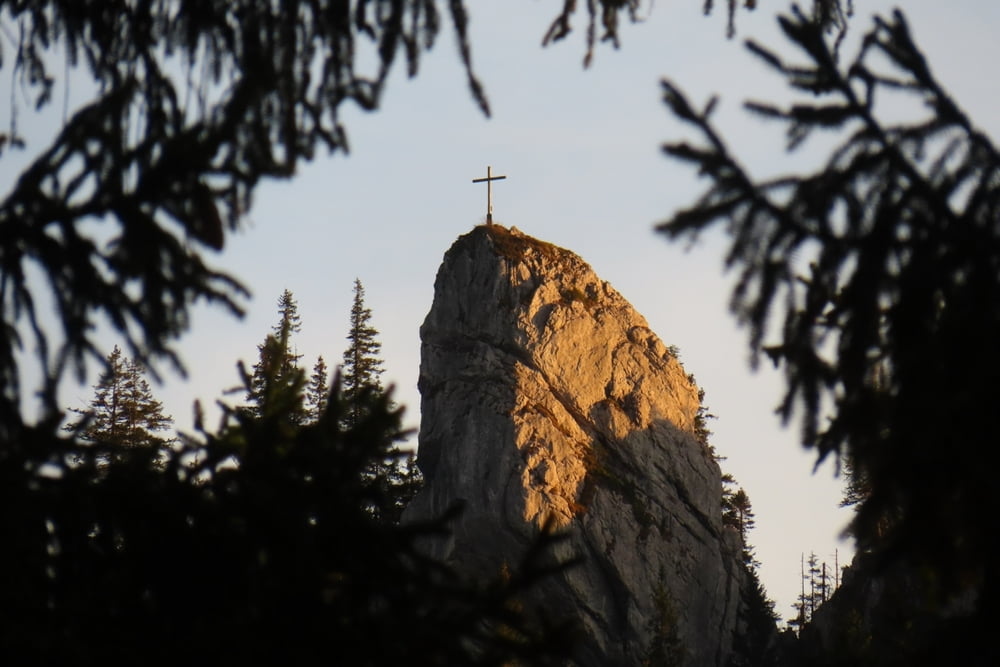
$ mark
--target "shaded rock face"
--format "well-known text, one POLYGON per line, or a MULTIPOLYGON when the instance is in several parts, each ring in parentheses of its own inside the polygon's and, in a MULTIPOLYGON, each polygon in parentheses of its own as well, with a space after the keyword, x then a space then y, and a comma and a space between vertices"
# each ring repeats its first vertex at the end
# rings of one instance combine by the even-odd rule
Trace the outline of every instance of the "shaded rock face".
POLYGON ((575 661, 581 665, 679 664, 720 666, 727 662, 737 621, 741 580, 738 535, 722 526, 720 467, 694 435, 699 393, 681 366, 633 307, 575 254, 495 225, 477 228, 455 241, 438 271, 433 305, 421 329, 422 351, 420 382, 422 416, 418 460, 427 484, 407 509, 407 521, 438 516, 457 500, 466 504, 451 537, 429 546, 430 551, 472 577, 492 577, 519 558, 547 518, 569 532, 558 556, 582 556, 582 563, 547 580, 535 593, 550 620, 574 620, 582 630, 575 661))

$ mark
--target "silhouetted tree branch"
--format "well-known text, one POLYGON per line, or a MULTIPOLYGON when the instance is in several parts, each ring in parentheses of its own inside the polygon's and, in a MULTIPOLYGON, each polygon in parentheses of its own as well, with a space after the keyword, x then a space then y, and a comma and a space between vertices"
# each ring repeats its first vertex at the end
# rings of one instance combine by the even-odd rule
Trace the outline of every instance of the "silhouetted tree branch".
MULTIPOLYGON (((0 204, 0 292, 6 325, 0 333, 0 395, 6 414, 15 415, 19 379, 13 369, 16 350, 26 344, 36 351, 46 380, 41 395, 46 411, 56 412, 55 387, 70 363, 82 378, 85 357, 104 359, 94 338, 94 324, 104 317, 122 332, 129 355, 144 362, 152 354, 181 365, 169 342, 186 328, 189 304, 204 298, 238 313, 244 290, 236 280, 205 265, 202 249, 222 249, 226 230, 236 229, 261 178, 287 178, 319 149, 347 149, 346 135, 339 119, 339 106, 350 101, 369 111, 378 107, 386 78, 398 58, 415 75, 422 50, 433 46, 443 19, 436 2, 427 0, 333 2, 329 1, 208 0, 196 3, 51 0, 0 6, 15 80, 39 109, 50 103, 55 80, 48 53, 61 49, 74 72, 88 72, 97 91, 95 98, 69 117, 49 148, 43 149, 0 204), (53 298, 61 327, 58 339, 40 325, 36 309, 40 298, 53 298), (375 55, 372 73, 362 72, 365 49, 375 55), (47 283, 27 279, 37 270, 47 283)), ((488 113, 485 96, 470 68, 465 11, 459 1, 448 5, 475 100, 488 113)), ((0 149, 25 145, 16 121, 17 100, 12 98, 11 130, 0 138, 0 149)))
POLYGON ((992 397, 1000 369, 1000 152, 970 121, 932 75, 901 14, 876 19, 856 58, 841 67, 822 28, 800 11, 779 20, 786 37, 800 49, 805 62, 790 64, 760 45, 749 43, 750 50, 807 97, 786 108, 748 102, 751 113, 786 124, 789 150, 797 149, 816 128, 836 132, 841 140, 817 171, 759 182, 751 177, 730 152, 710 122, 711 102, 703 112, 692 106, 674 84, 664 83, 667 106, 701 135, 702 143, 675 142, 664 147, 669 155, 691 164, 712 182, 697 204, 676 214, 659 229, 676 238, 721 225, 731 234, 726 264, 739 272, 731 304, 739 321, 749 327, 753 355, 763 351, 784 369, 787 391, 779 410, 786 421, 798 410, 803 423, 803 442, 817 448, 820 459, 845 450, 870 487, 851 527, 862 548, 932 566, 942 582, 976 587, 994 579, 996 535, 982 527, 990 523, 989 489, 998 461, 995 444, 1000 433, 992 397), (924 116, 903 122, 882 120, 876 96, 890 92, 908 96, 924 116), (879 527, 885 516, 897 517, 882 536, 879 527))

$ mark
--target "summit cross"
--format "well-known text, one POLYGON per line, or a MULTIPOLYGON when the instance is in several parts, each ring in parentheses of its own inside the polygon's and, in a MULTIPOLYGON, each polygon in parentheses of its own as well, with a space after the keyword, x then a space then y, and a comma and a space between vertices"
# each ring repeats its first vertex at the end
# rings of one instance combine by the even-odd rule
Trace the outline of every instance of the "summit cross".
POLYGON ((493 176, 492 171, 492 166, 487 166, 487 176, 484 178, 473 179, 472 182, 475 183, 487 182, 487 216, 486 221, 488 226, 492 224, 493 211, 492 182, 495 180, 502 180, 506 179, 506 175, 497 176, 493 176))

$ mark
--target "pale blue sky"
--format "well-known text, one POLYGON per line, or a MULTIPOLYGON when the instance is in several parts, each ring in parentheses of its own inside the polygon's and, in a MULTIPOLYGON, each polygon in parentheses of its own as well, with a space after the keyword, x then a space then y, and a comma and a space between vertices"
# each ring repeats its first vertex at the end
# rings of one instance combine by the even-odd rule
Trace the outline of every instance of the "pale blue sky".
MULTIPOLYGON (((485 219, 485 187, 469 182, 484 175, 487 163, 509 178, 494 187, 495 220, 576 252, 636 307, 666 344, 678 346, 687 371, 694 373, 717 420, 712 423, 714 446, 729 459, 722 464, 748 491, 758 518, 750 538, 762 564, 762 579, 786 619, 797 594, 800 553, 813 551, 832 565, 835 548, 846 562, 852 547, 837 538, 850 514, 837 508, 842 486, 827 466, 812 476, 813 456, 798 446, 796 426, 783 429, 773 412, 782 388, 780 377, 766 368, 750 373, 745 333, 736 328, 727 308, 732 277, 722 274, 722 237, 708 236, 690 251, 653 233, 652 226, 677 208, 692 203, 704 186, 688 169, 661 156, 662 142, 692 135, 672 119, 660 100, 659 79, 669 77, 701 105, 714 92, 721 97, 716 119, 739 156, 758 175, 777 173, 809 162, 810 156, 788 160, 781 149, 781 128, 749 118, 739 107, 744 98, 777 101, 788 97, 780 81, 743 50, 742 38, 750 37, 783 50, 772 13, 788 3, 763 1, 755 13, 740 12, 737 39, 726 41, 724 10, 704 19, 701 0, 658 2, 644 24, 623 27, 621 50, 600 46, 590 71, 581 70, 584 24, 581 16, 569 41, 543 50, 539 42, 561 2, 471 0, 469 4, 474 64, 491 100, 494 118, 484 119, 468 94, 452 37, 445 33, 413 81, 396 72, 378 113, 344 112, 352 154, 320 157, 289 182, 264 184, 259 190, 244 233, 230 239, 215 264, 242 278, 254 293, 243 322, 200 308, 181 349, 190 372, 187 381, 172 377, 157 391, 181 428, 190 428, 193 398, 209 404, 236 381, 235 360, 253 362, 257 345, 276 320, 276 299, 285 287, 295 292, 304 326, 296 344, 309 367, 319 353, 333 366, 342 358, 353 279, 361 278, 382 339, 388 380, 395 382, 410 425, 418 425, 419 326, 431 304, 434 277, 442 256, 455 239, 485 219)), ((935 72, 988 135, 1000 137, 1000 81, 993 75, 1000 49, 993 36, 1000 25, 1000 2, 913 0, 905 4, 912 27, 935 72)), ((845 54, 850 54, 874 11, 888 11, 892 2, 858 0, 845 54)), ((86 403, 90 388, 72 385, 62 393, 68 406, 86 403)), ((0 186, 8 190, 16 161, 0 160, 0 186)))

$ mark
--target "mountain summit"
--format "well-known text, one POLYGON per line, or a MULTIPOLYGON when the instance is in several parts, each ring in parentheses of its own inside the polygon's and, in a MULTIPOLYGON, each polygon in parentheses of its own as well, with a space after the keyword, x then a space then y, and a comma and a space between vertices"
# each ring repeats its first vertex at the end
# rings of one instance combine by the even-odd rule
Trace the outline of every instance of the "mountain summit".
POLYGON ((531 604, 542 607, 549 621, 570 620, 581 629, 575 663, 587 666, 657 664, 726 665, 738 627, 743 575, 738 534, 722 525, 720 468, 696 432, 700 392, 675 357, 624 298, 574 253, 498 225, 482 226, 459 238, 446 254, 437 275, 433 305, 421 328, 422 352, 419 386, 422 395, 418 461, 427 483, 407 510, 407 520, 433 518, 458 501, 465 505, 449 537, 429 546, 432 553, 471 577, 493 576, 516 563, 547 520, 569 535, 556 556, 581 558, 581 563, 537 585, 531 604))

